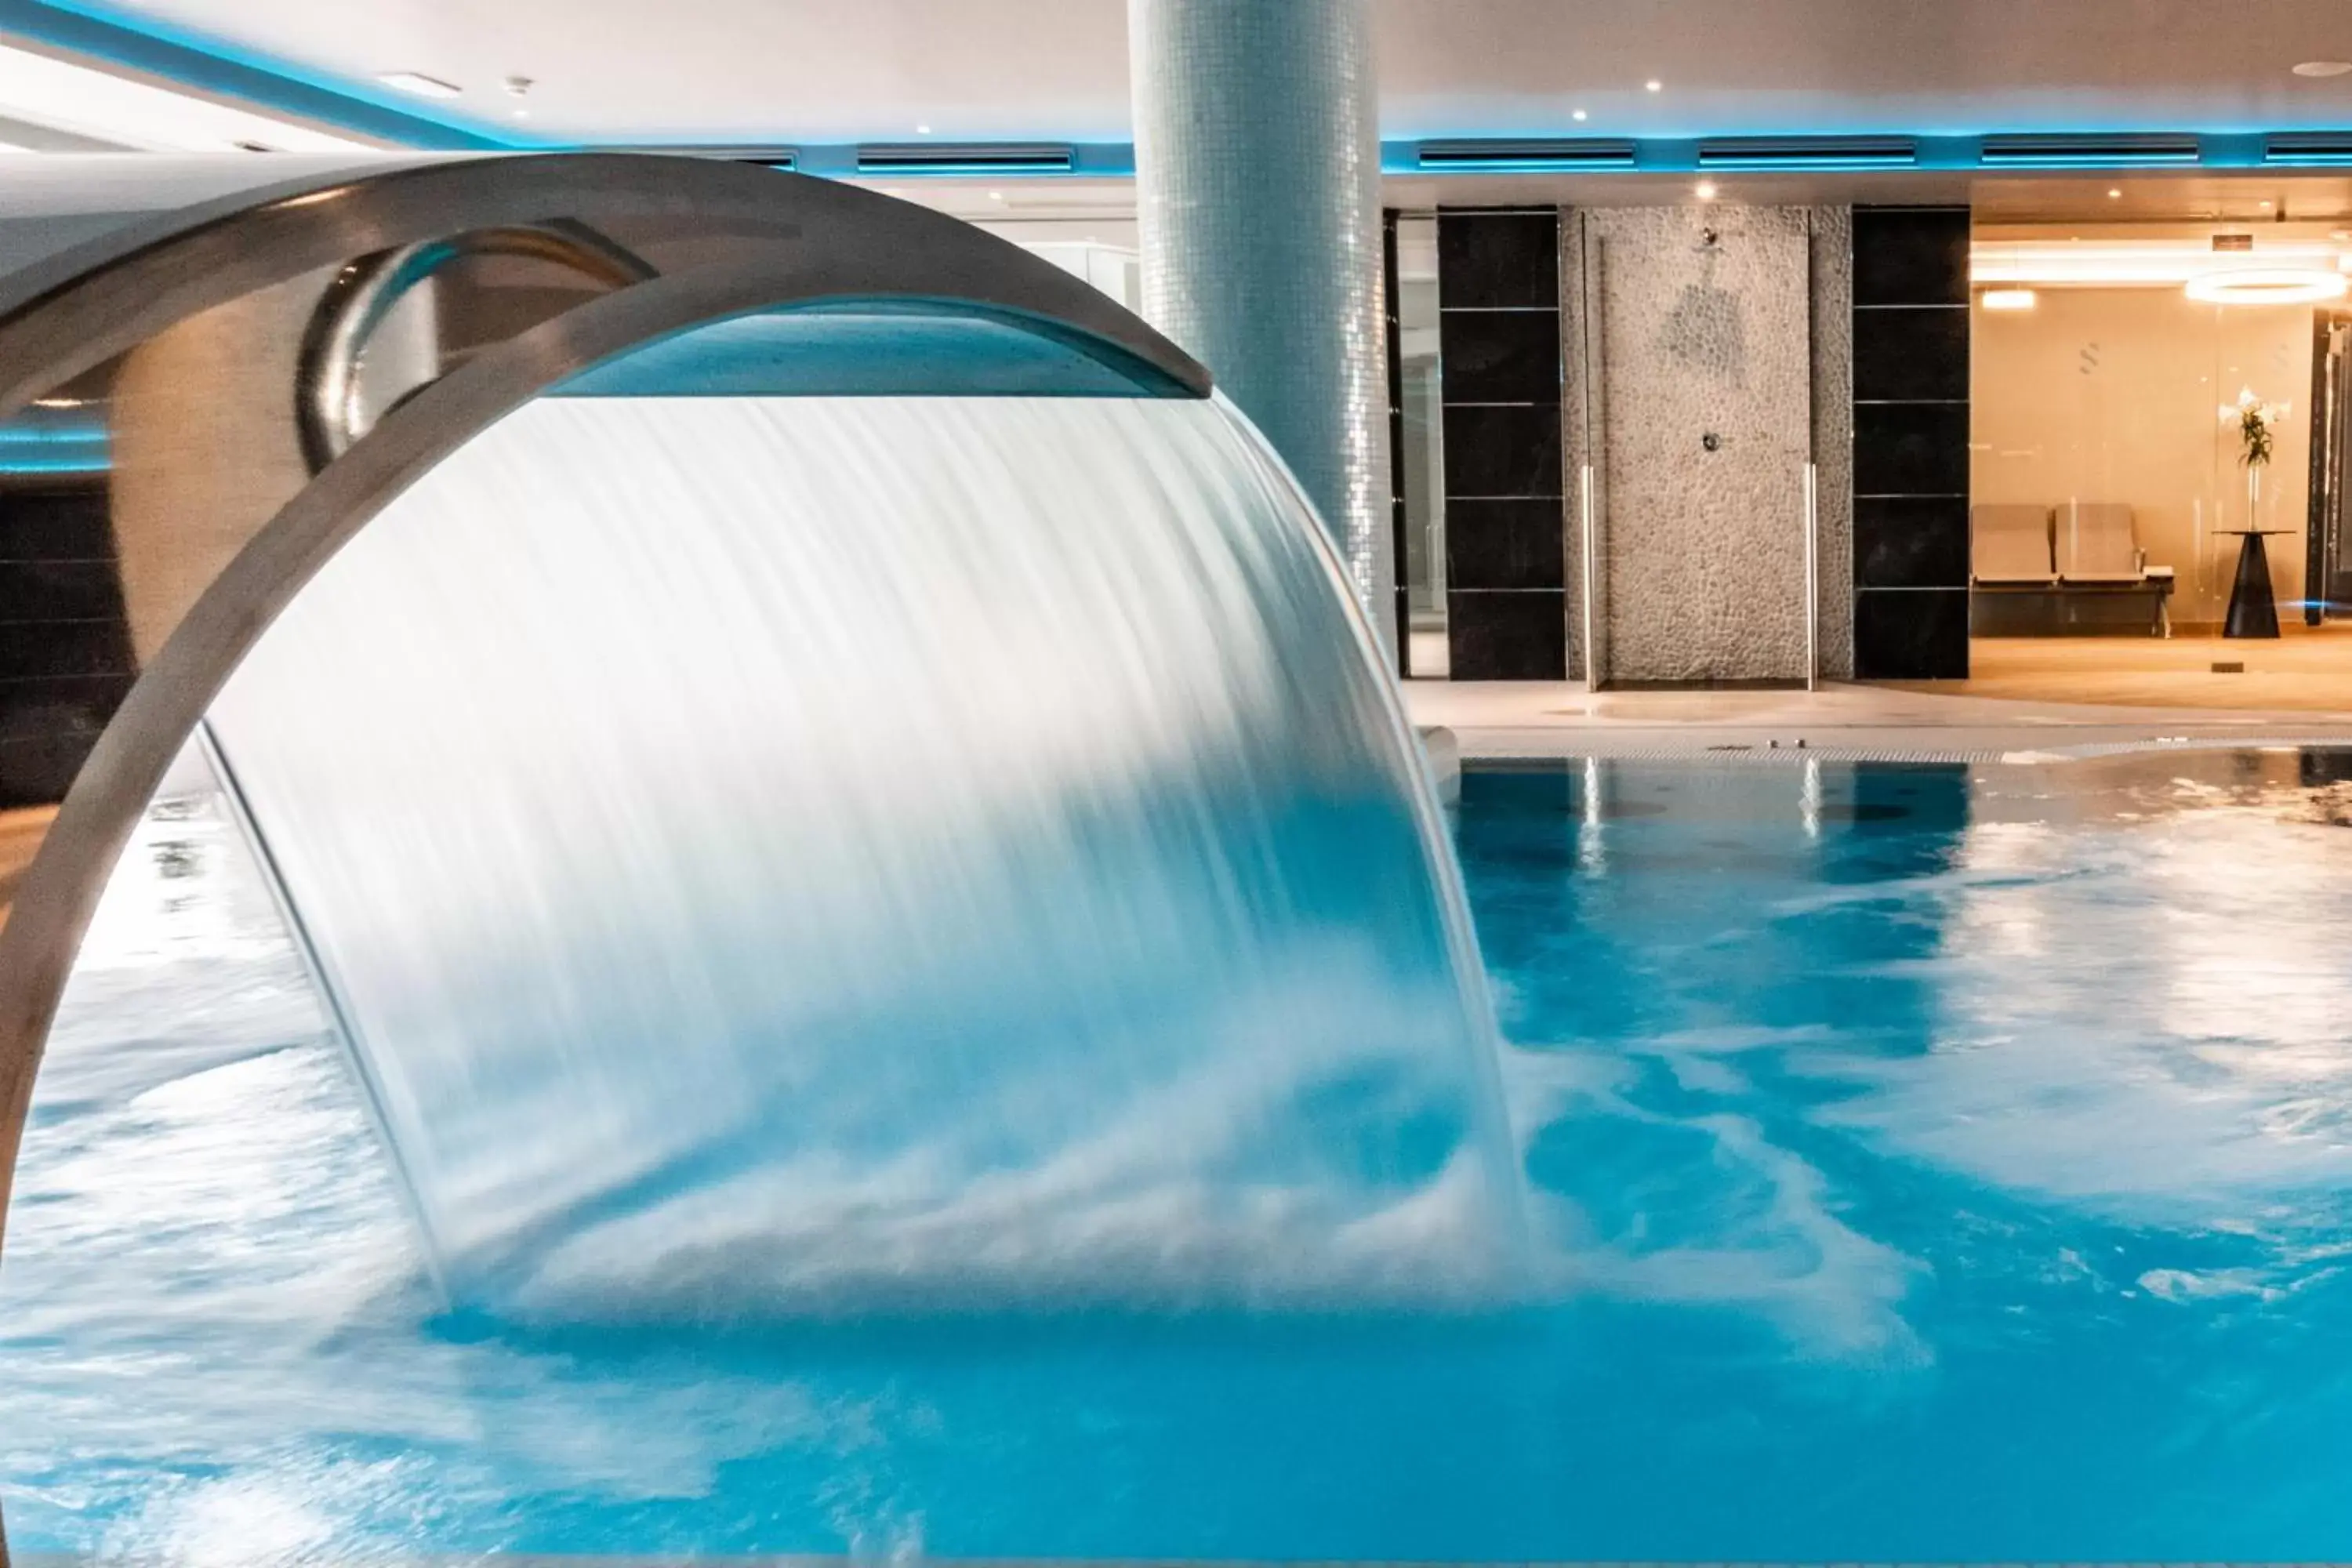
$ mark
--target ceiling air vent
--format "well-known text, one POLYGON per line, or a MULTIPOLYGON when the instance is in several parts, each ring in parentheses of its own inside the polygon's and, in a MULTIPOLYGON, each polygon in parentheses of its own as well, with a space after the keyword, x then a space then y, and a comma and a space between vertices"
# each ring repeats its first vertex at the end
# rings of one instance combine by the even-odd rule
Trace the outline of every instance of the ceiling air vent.
POLYGON ((1832 170, 1908 167, 1916 163, 1917 145, 1909 138, 1868 136, 1810 136, 1806 137, 1748 137, 1707 139, 1699 143, 1698 161, 1700 168, 1729 170, 1832 170))
POLYGON ((908 144, 870 144, 858 147, 856 160, 857 172, 866 174, 1035 174, 1070 173, 1074 167, 1074 150, 1066 144, 1017 143, 952 144, 926 142, 908 144))
POLYGON ((2352 165, 2352 131, 2322 131, 2273 133, 2265 138, 2264 163, 2268 164, 2352 165))
POLYGON ((1486 139, 1423 142, 1419 148, 1418 167, 1431 170, 1507 172, 1564 172, 1632 169, 1635 163, 1635 143, 1630 140, 1582 139, 1486 139))
POLYGON ((726 161, 761 165, 789 172, 797 171, 799 155, 796 148, 755 145, 699 148, 693 150, 699 155, 726 161))
POLYGON ((761 165, 789 172, 797 170, 799 153, 796 148, 762 145, 720 145, 660 144, 655 145, 602 147, 597 151, 694 157, 761 165))
POLYGON ((2200 152, 2196 136, 2185 133, 2085 133, 2082 134, 2006 134, 1985 137, 1980 153, 1980 163, 1991 167, 2101 167, 2197 163, 2200 152))

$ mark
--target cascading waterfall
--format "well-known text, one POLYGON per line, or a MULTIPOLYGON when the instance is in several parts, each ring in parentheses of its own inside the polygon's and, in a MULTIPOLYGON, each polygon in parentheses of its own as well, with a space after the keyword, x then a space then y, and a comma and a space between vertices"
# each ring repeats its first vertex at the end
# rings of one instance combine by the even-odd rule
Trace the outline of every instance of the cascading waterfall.
POLYGON ((446 1282, 458 1302, 537 1320, 1475 1300, 1507 1287, 1517 1261, 1517 1174, 1498 1099, 1490 1016, 1452 863, 1402 719, 1317 524, 1253 434, 1220 404, 1126 398, 543 398, 484 433, 393 503, 300 595, 222 693, 210 721, 333 995, 446 1282))

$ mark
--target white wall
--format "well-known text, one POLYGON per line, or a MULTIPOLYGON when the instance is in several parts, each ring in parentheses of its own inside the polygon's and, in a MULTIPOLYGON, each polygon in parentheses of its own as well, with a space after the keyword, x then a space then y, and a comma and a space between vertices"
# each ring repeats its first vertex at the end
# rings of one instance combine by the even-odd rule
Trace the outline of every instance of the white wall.
POLYGON ((1139 256, 1134 250, 1090 241, 1034 240, 1010 235, 1024 247, 1081 279, 1115 300, 1130 311, 1141 310, 1141 292, 1139 256))
POLYGON ((2222 425, 2218 409, 2249 385, 2264 400, 2291 404, 2264 479, 2264 525, 2295 531, 2267 542, 2282 613, 2303 595, 2312 333, 2310 307, 2201 306, 2168 289, 2042 289, 2030 312, 1974 311, 1971 480, 1975 501, 2062 505, 2069 500, 2128 502, 2151 565, 2172 565, 2179 578, 2171 609, 2176 622, 2218 622, 2225 612, 2239 541, 2213 531, 2244 526, 2247 491, 2235 428, 2222 425))

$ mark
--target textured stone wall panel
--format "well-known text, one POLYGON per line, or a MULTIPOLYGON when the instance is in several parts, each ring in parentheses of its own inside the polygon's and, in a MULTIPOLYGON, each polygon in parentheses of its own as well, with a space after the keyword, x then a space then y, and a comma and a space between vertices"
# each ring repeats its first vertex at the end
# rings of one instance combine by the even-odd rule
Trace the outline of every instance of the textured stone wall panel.
POLYGON ((1696 683, 1801 680, 1806 664, 1803 475, 1813 447, 1811 232, 1804 209, 1718 206, 1591 210, 1585 215, 1589 355, 1599 386, 1594 446, 1605 504, 1601 582, 1603 670, 1610 681, 1696 683))
POLYGON ((1392 638, 1393 557, 1383 359, 1376 89, 1365 0, 1129 0, 1145 316, 1200 360, 1291 467, 1339 542, 1358 594, 1384 643, 1392 638))
POLYGON ((1811 208, 1812 310, 1812 443, 1818 475, 1819 579, 1818 595, 1820 673, 1824 679, 1851 679, 1853 675, 1853 240, 1852 209, 1843 205, 1811 208))

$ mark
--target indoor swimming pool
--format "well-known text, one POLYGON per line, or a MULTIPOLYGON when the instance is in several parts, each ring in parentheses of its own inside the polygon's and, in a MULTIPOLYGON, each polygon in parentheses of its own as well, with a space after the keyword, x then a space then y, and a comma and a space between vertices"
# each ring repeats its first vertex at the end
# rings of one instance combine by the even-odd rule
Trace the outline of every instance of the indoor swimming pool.
MULTIPOLYGON (((186 1562, 391 1561, 477 1552, 1340 1559, 2315 1559, 2352 1555, 2352 754, 2248 751, 1948 767, 1742 759, 1473 765, 1452 824, 1505 1038, 1501 1076, 1524 1182, 1524 1259, 1466 1288, 1172 1306, 1046 1268, 1036 1291, 907 1300, 867 1313, 561 1326, 445 1310, 383 1149, 222 796, 191 764, 145 819, 89 938, 40 1084, 0 1279, 0 1472, 12 1547, 186 1562)), ((1442 1268, 1459 1212, 1434 1203, 1382 1214, 1370 1241, 1417 1275, 1442 1268)), ((1181 1212, 1118 1215, 1181 1247, 1181 1212)), ((959 1246, 986 1257, 988 1212, 958 1213, 959 1246)), ((1131 1268, 1129 1245, 1080 1261, 1131 1268)), ((1348 973, 1320 1001, 1344 1015, 1348 973)))

